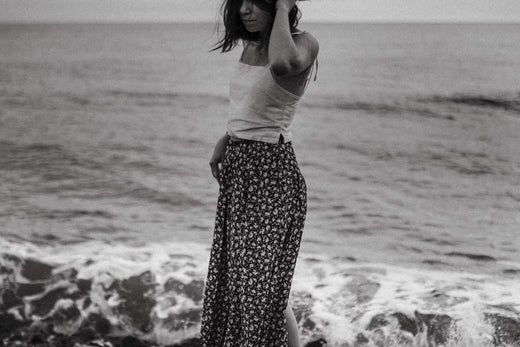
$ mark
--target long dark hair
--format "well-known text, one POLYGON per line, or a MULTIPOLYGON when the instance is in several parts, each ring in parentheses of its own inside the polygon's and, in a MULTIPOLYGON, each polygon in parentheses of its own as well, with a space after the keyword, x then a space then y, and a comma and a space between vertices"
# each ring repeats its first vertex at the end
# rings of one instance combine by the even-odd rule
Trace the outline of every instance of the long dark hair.
MULTIPOLYGON (((222 53, 231 51, 238 43, 239 39, 250 41, 258 41, 260 38, 259 33, 252 33, 246 30, 240 17, 239 11, 243 0, 225 0, 221 6, 220 11, 221 12, 225 29, 224 37, 217 42, 212 50, 210 51, 221 50, 222 53)), ((291 32, 295 32, 301 15, 299 8, 295 5, 289 13, 289 21, 291 32)), ((275 15, 276 11, 275 5, 276 1, 272 3, 268 3, 264 0, 257 0, 253 2, 262 2, 262 8, 269 8, 269 12, 275 15)), ((219 26, 218 22, 216 29, 218 32, 219 26)))

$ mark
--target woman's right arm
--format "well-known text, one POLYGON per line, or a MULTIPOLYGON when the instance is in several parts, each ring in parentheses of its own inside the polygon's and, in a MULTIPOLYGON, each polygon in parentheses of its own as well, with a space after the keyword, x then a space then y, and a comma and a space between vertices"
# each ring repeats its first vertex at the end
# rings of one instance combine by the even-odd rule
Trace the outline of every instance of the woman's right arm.
POLYGON ((229 136, 230 135, 226 134, 219 139, 214 149, 213 154, 211 158, 209 163, 213 177, 215 178, 220 186, 220 175, 221 165, 224 158, 225 151, 229 140, 229 136))

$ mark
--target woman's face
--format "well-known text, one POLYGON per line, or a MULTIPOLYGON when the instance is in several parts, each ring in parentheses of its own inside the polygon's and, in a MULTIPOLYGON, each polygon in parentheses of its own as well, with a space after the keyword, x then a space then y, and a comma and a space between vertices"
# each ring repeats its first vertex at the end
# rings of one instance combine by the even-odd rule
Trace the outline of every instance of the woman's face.
POLYGON ((263 31, 271 27, 274 19, 273 13, 274 5, 274 0, 242 0, 239 13, 242 21, 247 31, 252 32, 258 32, 263 31))

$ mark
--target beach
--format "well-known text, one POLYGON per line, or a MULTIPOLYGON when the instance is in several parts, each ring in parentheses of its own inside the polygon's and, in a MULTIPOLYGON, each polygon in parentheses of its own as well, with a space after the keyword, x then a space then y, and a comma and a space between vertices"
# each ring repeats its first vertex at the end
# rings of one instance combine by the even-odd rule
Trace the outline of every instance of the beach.
MULTIPOLYGON (((319 70, 298 110, 293 127, 293 147, 307 185, 308 212, 290 297, 304 344, 338 346, 520 346, 520 151, 520 25, 508 24, 301 24, 320 40, 319 70)), ((4 345, 103 345, 197 346, 202 294, 212 240, 218 188, 207 166, 214 144, 226 129, 228 81, 240 54, 238 49, 226 55, 209 51, 215 40, 212 23, 201 24, 54 24, 0 25, 0 117, 0 264, 1 286, 0 339, 4 345)))

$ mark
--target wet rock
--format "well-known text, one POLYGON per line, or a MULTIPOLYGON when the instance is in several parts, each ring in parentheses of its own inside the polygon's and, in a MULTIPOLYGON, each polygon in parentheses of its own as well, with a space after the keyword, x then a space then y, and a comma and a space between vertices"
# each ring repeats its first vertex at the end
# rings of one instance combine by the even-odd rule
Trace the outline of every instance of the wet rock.
POLYGON ((169 278, 164 285, 165 291, 176 291, 174 292, 185 294, 188 298, 192 299, 195 303, 199 303, 202 300, 203 296, 204 281, 200 280, 192 280, 190 283, 186 284, 173 278, 169 278))
POLYGON ((155 285, 153 282, 151 273, 148 271, 138 276, 133 276, 115 285, 117 291, 121 299, 121 303, 117 309, 118 312, 128 317, 133 325, 143 332, 150 332, 153 328, 153 323, 150 318, 150 314, 157 301, 150 296, 153 294, 155 285))
POLYGON ((37 315, 41 317, 45 316, 53 309, 55 304, 58 300, 69 296, 66 288, 57 288, 50 291, 41 298, 37 300, 31 302, 33 308, 32 313, 37 315))
POLYGON ((142 295, 154 287, 152 275, 150 271, 147 271, 139 275, 133 276, 129 278, 122 281, 120 286, 123 291, 131 292, 135 294, 140 294, 142 295))
POLYGON ((69 282, 74 282, 78 273, 79 272, 75 269, 73 268, 69 268, 55 274, 52 276, 52 280, 51 282, 55 283, 59 281, 65 280, 69 282))
POLYGON ((91 305, 92 301, 90 298, 91 297, 86 297, 84 301, 83 302, 82 308, 85 310, 87 308, 91 305))
POLYGON ((302 324, 302 327, 307 330, 313 330, 316 326, 315 322, 311 319, 307 317, 302 324))
POLYGON ((359 333, 356 337, 356 342, 359 344, 365 344, 369 342, 369 340, 363 333, 359 333))
POLYGON ((177 344, 166 346, 167 347, 201 347, 202 345, 200 339, 196 338, 189 338, 191 339, 184 340, 177 344))
POLYGON ((87 294, 90 292, 92 284, 92 280, 90 279, 78 279, 76 283, 79 291, 82 293, 87 294))
POLYGON ((23 340, 23 335, 19 332, 15 332, 17 333, 12 334, 9 339, 9 342, 14 343, 18 342, 18 341, 22 342, 23 340))
POLYGON ((66 308, 61 308, 56 311, 52 316, 52 322, 56 323, 57 324, 64 324, 73 322, 80 318, 81 313, 78 308, 74 305, 66 308))
POLYGON ((45 340, 43 336, 39 334, 36 334, 32 336, 30 340, 31 345, 45 344, 45 340))
POLYGON ((191 282, 187 284, 185 288, 185 292, 188 298, 192 299, 195 303, 199 303, 203 300, 203 295, 204 281, 200 280, 192 280, 191 282))
POLYGON ((87 342, 93 340, 97 338, 97 334, 95 330, 93 328, 82 326, 74 335, 73 333, 73 337, 81 342, 87 342))
POLYGON ((31 321, 20 321, 15 318, 10 314, 6 313, 0 313, 0 339, 6 338, 13 333, 17 331, 23 327, 29 325, 31 321))
POLYGON ((91 313, 82 323, 81 328, 89 328, 94 330, 96 334, 101 335, 99 336, 104 336, 108 335, 111 331, 112 327, 110 321, 100 314, 96 313, 91 313))
POLYGON ((377 328, 388 325, 389 323, 390 322, 386 319, 385 314, 376 314, 371 320, 367 328, 367 330, 374 330, 377 328))
POLYGON ((52 274, 52 266, 38 261, 30 259, 26 259, 21 270, 21 274, 27 279, 31 281, 35 281, 46 280, 50 278, 52 274))
POLYGON ((485 317, 488 322, 495 327, 494 340, 494 344, 498 346, 507 345, 520 345, 520 322, 511 318, 506 317, 495 314, 485 314, 485 317))
POLYGON ((200 308, 196 308, 186 311, 184 311, 178 314, 170 314, 163 322, 169 329, 174 330, 182 329, 190 327, 196 325, 199 320, 200 322, 200 308))
POLYGON ((325 339, 321 338, 320 339, 313 341, 309 342, 304 346, 307 347, 323 347, 327 345, 327 343, 325 339))
POLYGON ((14 255, 10 254, 3 254, 3 258, 6 260, 11 262, 17 265, 21 264, 22 262, 22 260, 18 257, 14 255))
POLYGON ((19 297, 30 296, 34 295, 39 294, 45 291, 45 284, 43 283, 17 283, 16 295, 19 297))
POLYGON ((33 337, 37 336, 41 337, 43 341, 46 341, 48 337, 52 335, 53 333, 53 326, 44 322, 40 321, 35 321, 27 328, 29 329, 23 329, 26 331, 26 335, 29 336, 33 337))
POLYGON ((417 325, 414 319, 410 318, 404 314, 399 312, 396 312, 391 315, 397 319, 401 330, 409 332, 414 336, 417 335, 418 330, 417 325))
POLYGON ((0 274, 4 275, 7 274, 13 274, 14 272, 14 270, 10 268, 4 266, 0 266, 0 274))
POLYGON ((434 341, 435 344, 443 344, 447 343, 449 336, 451 330, 454 323, 453 319, 449 315, 422 314, 415 310, 414 314, 419 323, 419 330, 423 332, 426 328, 428 339, 430 341, 434 341))
POLYGON ((72 337, 66 335, 58 334, 56 335, 55 335, 51 338, 52 344, 51 346, 56 347, 73 347, 75 343, 74 342, 72 338, 72 337))
POLYGON ((94 327, 97 332, 102 335, 106 335, 110 333, 112 327, 110 321, 107 319, 103 317, 100 317, 95 323, 94 327))
POLYGON ((122 338, 118 345, 120 347, 146 347, 147 345, 142 341, 133 336, 127 336, 123 338, 122 338))
POLYGON ((2 301, 3 305, 1 306, 0 307, 4 310, 6 311, 15 306, 23 305, 23 301, 16 295, 12 289, 5 289, 2 295, 2 301))

